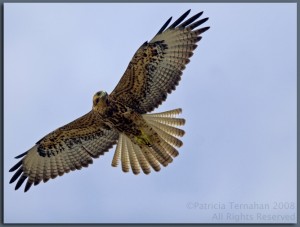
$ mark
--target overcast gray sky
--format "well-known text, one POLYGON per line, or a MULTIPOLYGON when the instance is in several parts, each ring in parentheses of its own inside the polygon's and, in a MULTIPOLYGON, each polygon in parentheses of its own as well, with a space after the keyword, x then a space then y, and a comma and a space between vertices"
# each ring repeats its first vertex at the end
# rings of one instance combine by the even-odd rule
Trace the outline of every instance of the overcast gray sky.
POLYGON ((62 4, 5 3, 4 8, 4 183, 4 223, 123 223, 246 222, 295 222, 296 182, 296 3, 284 4, 182 4, 62 4), (186 120, 184 142, 179 155, 172 164, 158 173, 154 172, 147 176, 142 174, 135 176, 131 173, 124 174, 120 168, 110 167, 114 149, 95 161, 93 165, 31 188, 29 192, 23 194, 23 188, 15 192, 14 185, 8 184, 12 174, 7 171, 16 163, 15 156, 26 151, 47 133, 81 116, 91 109, 93 94, 102 89, 111 92, 121 77, 135 51, 144 42, 151 39, 170 16, 176 19, 189 9, 192 15, 204 10, 203 17, 211 18, 204 26, 211 26, 210 30, 205 33, 188 66, 178 87, 156 111, 162 111, 181 107, 186 120), (250 204, 268 204, 266 209, 249 209, 250 204), (262 217, 266 214, 276 214, 276 220, 262 217))

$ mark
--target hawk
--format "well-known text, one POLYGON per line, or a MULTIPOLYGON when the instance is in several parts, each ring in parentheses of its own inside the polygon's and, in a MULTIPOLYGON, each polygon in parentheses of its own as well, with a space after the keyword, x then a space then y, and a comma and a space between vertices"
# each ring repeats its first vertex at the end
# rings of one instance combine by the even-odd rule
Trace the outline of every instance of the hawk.
POLYGON ((159 113, 149 113, 161 104, 179 83, 184 69, 202 37, 200 35, 209 29, 209 27, 197 28, 209 19, 199 19, 203 11, 185 20, 191 10, 189 10, 168 27, 172 17, 168 19, 151 41, 141 45, 134 55, 121 79, 113 91, 109 94, 103 90, 94 94, 92 110, 78 119, 55 130, 42 138, 28 151, 14 158, 22 159, 8 171, 15 172, 9 183, 17 182, 14 190, 18 190, 27 178, 24 191, 28 191, 32 185, 38 185, 41 181, 46 182, 71 171, 85 167, 93 163, 93 158, 97 158, 109 150, 113 145, 117 144, 111 165, 115 167, 121 162, 122 170, 127 173, 131 169, 134 174, 139 174, 141 170, 146 174, 150 174, 151 168, 158 172, 162 166, 166 167, 179 154, 176 148, 182 146, 182 142, 178 137, 184 136, 184 131, 177 127, 185 124, 185 119, 175 117, 181 113, 181 108, 159 113))

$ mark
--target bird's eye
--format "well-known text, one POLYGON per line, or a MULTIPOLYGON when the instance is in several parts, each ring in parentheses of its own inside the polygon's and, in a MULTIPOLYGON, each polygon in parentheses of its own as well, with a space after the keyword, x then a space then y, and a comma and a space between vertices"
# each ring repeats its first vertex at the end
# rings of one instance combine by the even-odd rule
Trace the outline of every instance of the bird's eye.
POLYGON ((95 100, 95 104, 98 104, 99 100, 99 98, 96 98, 95 100))

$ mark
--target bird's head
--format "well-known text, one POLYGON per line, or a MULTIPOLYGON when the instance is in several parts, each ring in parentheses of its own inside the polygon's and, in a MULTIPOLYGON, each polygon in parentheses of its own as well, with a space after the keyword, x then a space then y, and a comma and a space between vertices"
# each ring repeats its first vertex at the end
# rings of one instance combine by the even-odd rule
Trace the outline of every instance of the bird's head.
POLYGON ((93 109, 96 110, 102 109, 102 108, 107 106, 108 104, 108 96, 107 92, 103 91, 100 91, 96 93, 93 97, 93 109))

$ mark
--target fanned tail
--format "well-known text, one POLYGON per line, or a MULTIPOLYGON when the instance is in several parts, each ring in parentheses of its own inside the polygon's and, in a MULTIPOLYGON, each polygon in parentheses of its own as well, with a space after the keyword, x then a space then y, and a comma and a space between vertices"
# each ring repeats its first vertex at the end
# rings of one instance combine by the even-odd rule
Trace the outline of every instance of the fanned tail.
POLYGON ((129 172, 130 168, 134 174, 139 174, 141 169, 145 174, 149 174, 152 167, 155 171, 159 171, 161 166, 166 166, 173 161, 173 157, 177 157, 179 153, 175 147, 181 147, 184 143, 177 137, 181 137, 185 134, 184 130, 176 127, 185 125, 185 119, 176 117, 183 111, 180 108, 176 109, 159 113, 146 114, 142 115, 144 119, 148 124, 158 135, 160 141, 149 146, 146 145, 140 146, 130 140, 125 134, 121 133, 119 137, 118 143, 112 162, 112 166, 116 167, 121 160, 121 163, 123 172, 129 172))

